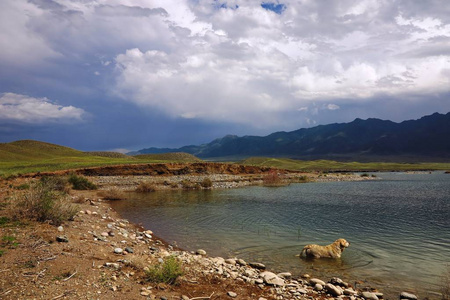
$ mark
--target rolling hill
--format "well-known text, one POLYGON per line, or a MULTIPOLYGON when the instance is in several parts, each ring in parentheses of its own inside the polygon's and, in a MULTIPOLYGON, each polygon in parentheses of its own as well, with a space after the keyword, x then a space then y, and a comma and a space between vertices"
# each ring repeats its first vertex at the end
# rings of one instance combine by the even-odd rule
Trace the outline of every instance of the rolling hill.
POLYGON ((177 149, 165 148, 150 148, 139 150, 136 154, 178 152, 186 152, 201 158, 234 157, 245 158, 255 156, 282 157, 312 159, 358 160, 365 161, 375 160, 380 161, 450 161, 450 113, 444 114, 437 113, 415 120, 410 120, 399 123, 377 119, 356 119, 349 123, 338 123, 301 129, 289 132, 277 132, 264 137, 256 136, 245 136, 241 137, 230 135, 215 140, 207 144, 186 146, 177 149))

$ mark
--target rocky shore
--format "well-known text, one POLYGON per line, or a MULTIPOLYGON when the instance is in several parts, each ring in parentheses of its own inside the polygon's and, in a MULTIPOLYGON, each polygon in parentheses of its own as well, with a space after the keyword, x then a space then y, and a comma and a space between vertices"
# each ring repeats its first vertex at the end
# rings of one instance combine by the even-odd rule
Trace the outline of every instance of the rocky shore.
MULTIPOLYGON (((360 299, 375 300, 385 298, 381 292, 363 285, 356 287, 338 278, 312 278, 307 274, 295 278, 288 271, 280 273, 271 272, 260 262, 247 262, 237 257, 209 257, 205 250, 199 249, 195 252, 188 252, 168 244, 154 235, 150 228, 142 228, 123 219, 99 195, 99 191, 72 191, 71 196, 80 208, 74 219, 58 227, 47 224, 35 223, 24 225, 0 226, 2 237, 13 236, 18 245, 8 247, 0 257, 0 299, 180 299, 184 300, 217 299, 346 299, 353 300, 360 299), (174 256, 181 264, 184 273, 173 285, 148 281, 146 275, 147 268, 164 262, 174 256)), ((132 190, 141 182, 151 182, 161 188, 180 188, 182 181, 200 182, 207 177, 213 181, 212 188, 231 188, 262 183, 261 174, 218 174, 196 175, 187 174, 171 176, 144 176, 140 175, 112 176, 89 176, 103 191, 113 187, 123 190, 132 190)), ((337 180, 368 180, 357 175, 329 174, 307 174, 308 180, 322 181, 337 180)), ((306 174, 293 173, 286 175, 285 179, 293 181, 306 174)), ((399 298, 415 300, 416 296, 410 293, 402 293, 399 298)), ((9 187, 20 185, 23 181, 9 183, 9 187)), ((8 187, 3 187, 2 192, 8 191, 8 187)))

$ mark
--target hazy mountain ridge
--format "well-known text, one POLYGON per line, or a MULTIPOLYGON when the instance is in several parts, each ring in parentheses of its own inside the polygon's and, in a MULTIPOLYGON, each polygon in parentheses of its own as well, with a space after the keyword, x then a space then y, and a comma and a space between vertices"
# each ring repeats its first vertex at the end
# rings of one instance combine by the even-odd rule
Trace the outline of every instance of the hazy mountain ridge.
POLYGON ((348 123, 336 123, 308 128, 304 128, 289 132, 276 132, 263 137, 255 136, 247 136, 239 137, 230 135, 214 140, 207 144, 185 146, 177 149, 167 148, 150 148, 137 151, 138 154, 151 153, 176 152, 186 152, 202 158, 208 158, 232 156, 276 156, 299 157, 325 157, 345 155, 368 156, 402 156, 406 155, 413 156, 450 158, 450 113, 444 114, 435 113, 416 120, 410 120, 397 123, 390 121, 371 118, 364 120, 358 118, 348 123))

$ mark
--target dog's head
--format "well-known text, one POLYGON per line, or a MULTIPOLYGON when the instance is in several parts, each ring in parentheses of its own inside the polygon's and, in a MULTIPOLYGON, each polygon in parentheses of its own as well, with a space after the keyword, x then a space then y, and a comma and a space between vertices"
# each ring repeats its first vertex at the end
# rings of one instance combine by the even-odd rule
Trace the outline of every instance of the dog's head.
POLYGON ((346 248, 351 244, 344 239, 341 238, 335 241, 335 242, 341 250, 342 251, 346 248))

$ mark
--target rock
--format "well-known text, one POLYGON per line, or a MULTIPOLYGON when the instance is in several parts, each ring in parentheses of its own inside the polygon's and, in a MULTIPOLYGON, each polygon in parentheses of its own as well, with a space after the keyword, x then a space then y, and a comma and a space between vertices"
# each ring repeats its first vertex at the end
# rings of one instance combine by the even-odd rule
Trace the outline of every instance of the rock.
POLYGON ((275 274, 271 272, 266 271, 266 272, 261 273, 260 276, 264 281, 265 283, 269 285, 280 286, 284 286, 285 284, 284 280, 279 277, 275 274))
POLYGON ((63 226, 60 226, 56 229, 60 232, 63 232, 64 230, 63 226))
POLYGON ((56 239, 57 242, 65 242, 65 243, 69 242, 68 238, 65 236, 57 236, 56 239))
POLYGON ((253 268, 262 270, 266 269, 266 266, 264 264, 256 262, 250 262, 249 265, 253 268))
POLYGON ((190 298, 188 296, 184 295, 182 295, 181 298, 181 300, 190 300, 190 298))
POLYGON ((259 296, 258 300, 268 300, 266 298, 260 297, 259 296))
POLYGON ((323 289, 323 285, 319 283, 318 283, 314 286, 314 290, 318 291, 322 291, 323 289))
POLYGON ((140 294, 140 295, 145 296, 149 296, 152 294, 148 291, 142 291, 140 294))
POLYGON ((132 248, 128 247, 127 248, 126 246, 125 251, 129 253, 134 253, 134 250, 132 248))
POLYGON ((297 292, 301 294, 306 295, 307 294, 307 290, 305 289, 298 289, 297 292))
POLYGON ((109 262, 105 263, 105 266, 109 268, 112 268, 118 270, 120 269, 120 265, 117 263, 107 263, 109 262))
POLYGON ((89 215, 93 214, 92 213, 90 210, 86 210, 85 213, 89 215))
POLYGON ((236 264, 236 260, 234 259, 228 258, 230 259, 227 259, 224 261, 228 264, 235 265, 236 264))
POLYGON ((305 274, 301 275, 301 278, 305 279, 309 279, 310 277, 310 275, 308 274, 305 274))
POLYGON ((239 265, 245 266, 248 264, 242 259, 238 259, 237 262, 239 265))
POLYGON ((358 292, 355 291, 351 288, 346 288, 348 289, 344 289, 344 295, 354 295, 358 292))
POLYGON ((263 284, 264 282, 264 280, 259 278, 260 279, 256 279, 255 282, 257 284, 263 284))
POLYGON ((336 297, 343 295, 343 290, 337 286, 332 285, 334 284, 326 283, 324 287, 327 292, 333 296, 336 297))
POLYGON ((417 296, 411 293, 406 292, 402 292, 400 295, 400 299, 416 300, 418 299, 417 296))
POLYGON ((366 291, 362 292, 362 297, 367 300, 379 300, 379 299, 374 293, 366 291))
POLYGON ((206 256, 206 251, 202 249, 198 249, 196 252, 197 256, 198 255, 206 256))
POLYGON ((288 279, 292 277, 292 274, 289 272, 283 272, 276 275, 284 279, 288 279))
POLYGON ((227 295, 232 298, 238 297, 236 296, 238 295, 234 292, 231 291, 227 292, 227 295))
POLYGON ((123 254, 123 249, 118 247, 114 249, 114 253, 117 254, 123 254))
POLYGON ((322 284, 320 285, 325 286, 325 282, 319 279, 315 278, 311 278, 309 282, 310 282, 311 286, 315 286, 317 284, 322 284))
POLYGON ((110 236, 109 235, 109 233, 107 232, 103 232, 102 231, 101 236, 106 237, 110 236))

